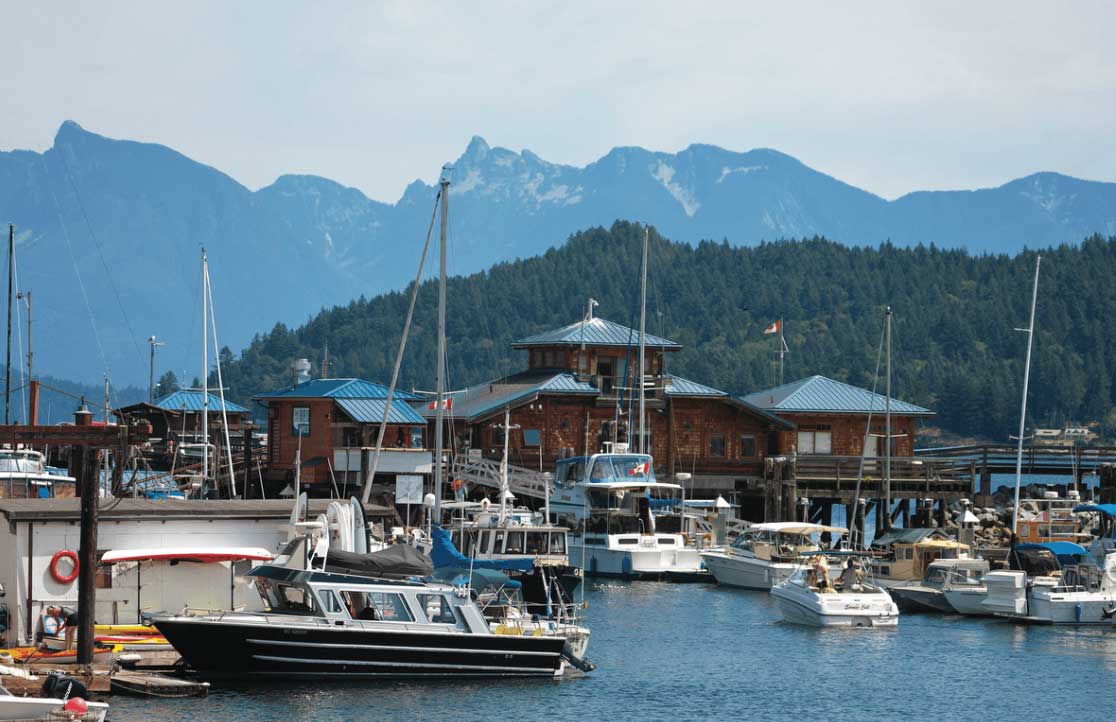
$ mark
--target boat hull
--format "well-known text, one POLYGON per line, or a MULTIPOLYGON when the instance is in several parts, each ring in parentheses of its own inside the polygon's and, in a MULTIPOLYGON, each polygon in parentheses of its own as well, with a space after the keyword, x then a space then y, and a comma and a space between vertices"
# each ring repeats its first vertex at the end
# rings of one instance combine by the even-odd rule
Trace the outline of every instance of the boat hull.
POLYGON ((712 579, 703 566, 699 551, 692 548, 625 548, 621 549, 590 545, 583 546, 570 544, 570 559, 580 564, 584 557, 584 572, 586 576, 629 579, 683 581, 703 581, 712 579))
POLYGON ((948 589, 943 592, 947 601, 954 612, 968 616, 991 616, 990 612, 981 604, 987 595, 987 589, 981 585, 973 588, 957 589, 948 589))
POLYGON ((887 594, 836 594, 832 595, 804 594, 781 585, 772 588, 771 593, 786 622, 815 627, 894 627, 898 625, 899 611, 887 594))
MULTIPOLYGON (((32 720, 45 720, 52 719, 51 715, 63 709, 64 701, 60 699, 5 696, 0 696, 0 721, 5 722, 19 720, 25 721, 32 720)), ((101 722, 105 720, 109 707, 107 703, 87 702, 89 718, 101 722)))
POLYGON ((726 555, 722 552, 705 552, 702 556, 705 566, 720 585, 738 588, 761 590, 769 590, 774 586, 787 580, 801 566, 796 564, 767 562, 751 557, 726 555))
POLYGON ((952 613, 954 610, 941 590, 922 586, 897 586, 889 588, 889 592, 899 609, 903 612, 942 613, 952 613))
POLYGON ((561 674, 564 664, 560 656, 566 639, 557 637, 395 630, 350 625, 329 627, 326 622, 285 624, 271 616, 256 616, 257 621, 230 621, 227 614, 224 618, 158 617, 154 623, 190 666, 210 678, 280 678, 349 679, 396 677, 552 677, 561 674))

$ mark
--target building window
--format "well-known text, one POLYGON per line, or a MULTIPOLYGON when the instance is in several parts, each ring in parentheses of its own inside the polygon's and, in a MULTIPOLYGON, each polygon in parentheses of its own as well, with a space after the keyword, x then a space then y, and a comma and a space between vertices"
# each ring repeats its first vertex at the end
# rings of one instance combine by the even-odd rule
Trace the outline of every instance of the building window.
POLYGON ((499 425, 494 425, 491 429, 491 446, 502 446, 504 443, 504 438, 505 432, 503 426, 499 425))
POLYGON ((797 435, 798 441, 798 445, 797 450, 799 454, 816 455, 828 455, 832 454, 832 432, 819 430, 807 431, 800 430, 797 435))
POLYGON ((361 445, 360 436, 360 429, 356 427, 343 427, 342 432, 342 446, 347 447, 356 447, 361 445))
POLYGON ((311 429, 310 406, 294 406, 292 409, 292 424, 293 434, 297 436, 306 436, 310 434, 311 429))
POLYGON ((725 454, 725 436, 718 434, 716 435, 711 435, 709 441, 709 450, 710 456, 717 457, 723 457, 725 454))
POLYGON ((757 445, 755 435, 740 435, 740 449, 739 456, 742 458, 753 458, 757 456, 757 445))
MULTIPOLYGON (((112 589, 113 568, 111 564, 106 565, 98 563, 94 580, 96 589, 112 589)), ((105 552, 102 551, 97 554, 98 562, 105 552)))
POLYGON ((414 449, 419 449, 423 448, 423 426, 412 426, 410 433, 410 447, 414 449))
POLYGON ((540 430, 534 429, 524 429, 523 432, 524 446, 529 447, 537 447, 541 446, 541 434, 540 430))

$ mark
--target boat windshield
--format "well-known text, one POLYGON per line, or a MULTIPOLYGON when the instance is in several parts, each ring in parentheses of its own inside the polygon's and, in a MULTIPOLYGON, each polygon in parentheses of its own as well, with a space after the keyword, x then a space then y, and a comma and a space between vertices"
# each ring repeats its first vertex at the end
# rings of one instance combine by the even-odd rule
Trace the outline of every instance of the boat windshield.
POLYGON ((41 457, 37 452, 15 451, 0 451, 0 472, 32 473, 34 474, 43 473, 41 457))
POLYGON ((266 579, 257 578, 256 587, 269 612, 306 615, 320 615, 313 596, 307 588, 266 579))
POLYGON ((595 458, 590 474, 589 479, 591 483, 614 482, 655 482, 654 471, 650 456, 640 455, 603 455, 595 458))

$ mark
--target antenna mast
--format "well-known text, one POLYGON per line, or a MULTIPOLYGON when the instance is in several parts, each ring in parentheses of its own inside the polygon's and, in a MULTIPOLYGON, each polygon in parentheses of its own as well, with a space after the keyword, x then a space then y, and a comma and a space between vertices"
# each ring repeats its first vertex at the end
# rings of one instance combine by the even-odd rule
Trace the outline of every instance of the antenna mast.
POLYGON ((647 453, 646 444, 645 415, 645 376, 646 372, 645 355, 646 297, 648 255, 649 233, 649 225, 645 229, 642 251, 641 294, 641 302, 639 340, 639 416, 639 432, 640 436, 638 448, 639 453, 647 453))
POLYGON ((436 411, 434 475, 434 518, 436 523, 441 524, 441 497, 443 481, 444 411, 446 344, 446 285, 447 263, 448 199, 450 180, 447 172, 444 168, 441 181, 440 256, 439 275, 437 364, 435 405, 436 411))
POLYGON ((1028 337, 1026 355, 1024 381, 1023 385, 1017 450, 1016 471, 1012 525, 1012 541, 1014 545, 1017 530, 1021 477, 1022 460, 1030 369, 1033 340, 1034 324, 1037 301, 1037 293, 1041 260, 1041 256, 1037 256, 1036 260, 1030 312, 1029 325, 1026 329, 1018 329, 1026 332, 1028 337))

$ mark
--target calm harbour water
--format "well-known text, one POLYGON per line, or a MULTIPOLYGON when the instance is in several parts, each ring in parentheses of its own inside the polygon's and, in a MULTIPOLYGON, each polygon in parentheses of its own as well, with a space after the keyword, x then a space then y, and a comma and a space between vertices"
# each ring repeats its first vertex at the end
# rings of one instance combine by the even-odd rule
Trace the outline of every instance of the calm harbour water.
POLYGON ((620 720, 734 719, 739 720, 998 720, 1071 719, 1077 722, 1114 719, 1107 690, 1116 678, 1116 630, 1030 627, 952 616, 904 615, 897 630, 815 630, 782 623, 769 594, 698 585, 639 582, 592 583, 586 595, 592 636, 588 655, 599 667, 592 675, 559 681, 465 682, 399 682, 344 685, 262 685, 215 688, 207 699, 157 701, 113 697, 110 718, 113 722, 240 720, 255 722, 279 720, 620 720))

